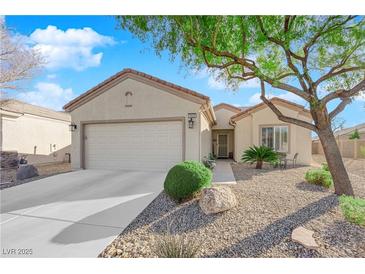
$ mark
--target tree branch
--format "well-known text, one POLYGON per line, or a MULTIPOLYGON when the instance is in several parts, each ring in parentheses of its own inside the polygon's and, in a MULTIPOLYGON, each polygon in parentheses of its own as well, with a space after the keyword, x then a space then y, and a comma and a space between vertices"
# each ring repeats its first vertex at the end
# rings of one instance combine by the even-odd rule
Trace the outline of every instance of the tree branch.
MULTIPOLYGON (((263 23, 260 17, 261 16, 256 16, 257 19, 259 24, 260 29, 267 39, 272 42, 281 47, 285 50, 288 50, 291 56, 298 60, 303 60, 304 57, 301 56, 296 54, 288 48, 285 46, 284 42, 274 37, 268 35, 267 31, 264 28, 263 23)), ((294 16, 291 23, 292 23, 295 17, 296 16, 294 16)))
MULTIPOLYGON (((284 43, 284 42, 274 37, 268 35, 267 31, 265 30, 264 25, 260 17, 258 15, 257 18, 261 32, 263 33, 268 40, 272 42, 281 47, 284 51, 289 68, 294 72, 303 90, 307 92, 308 88, 305 83, 302 76, 299 71, 297 67, 294 64, 291 59, 292 56, 297 59, 302 61, 304 59, 303 58, 294 54, 284 43)), ((288 24, 288 23, 289 22, 285 23, 288 24)))
POLYGON ((364 66, 360 66, 347 68, 344 68, 336 72, 332 69, 326 74, 319 78, 314 84, 315 88, 316 87, 322 82, 332 77, 345 73, 349 72, 362 70, 365 69, 365 64, 364 66))
POLYGON ((265 76, 261 76, 263 77, 257 77, 264 81, 268 83, 272 86, 276 88, 282 89, 290 92, 293 93, 298 96, 309 102, 310 102, 310 97, 308 93, 306 93, 299 89, 295 87, 285 83, 278 82, 265 76))
POLYGON ((316 42, 321 36, 335 29, 340 26, 345 24, 356 17, 357 16, 348 16, 344 21, 336 23, 327 27, 330 22, 334 20, 337 17, 330 17, 327 19, 319 30, 309 41, 303 48, 304 53, 305 52, 308 52, 310 49, 316 42))
POLYGON ((263 81, 261 81, 261 95, 260 97, 263 102, 277 115, 278 119, 284 122, 290 123, 293 124, 306 128, 315 132, 317 132, 317 128, 312 124, 308 122, 294 118, 283 115, 281 111, 268 99, 265 96, 265 85, 263 81))
POLYGON ((343 111, 346 106, 351 102, 351 99, 349 98, 345 98, 341 100, 341 101, 333 111, 329 113, 329 117, 331 121, 337 114, 338 114, 343 111))
POLYGON ((365 90, 365 77, 363 80, 352 88, 348 90, 342 89, 332 92, 328 94, 320 100, 320 103, 324 105, 328 103, 330 101, 334 99, 340 98, 344 99, 349 98, 356 95, 362 91, 365 90))

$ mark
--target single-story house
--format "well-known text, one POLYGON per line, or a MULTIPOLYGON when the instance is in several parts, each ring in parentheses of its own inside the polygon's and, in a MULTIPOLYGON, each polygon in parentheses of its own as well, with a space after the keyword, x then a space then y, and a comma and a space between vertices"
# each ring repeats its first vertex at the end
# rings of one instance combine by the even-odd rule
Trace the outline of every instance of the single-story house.
MULTIPOLYGON (((288 153, 288 158, 299 152, 298 163, 311 164, 311 132, 307 129, 281 122, 269 108, 262 103, 248 108, 239 108, 226 104, 221 104, 213 107, 209 97, 191 90, 132 69, 125 69, 66 104, 63 108, 71 114, 74 129, 72 133, 72 168, 98 169, 165 170, 183 160, 200 160, 212 153, 222 158, 233 158, 236 162, 240 160, 242 152, 250 146, 263 144, 274 148, 279 151, 288 153)), ((286 115, 311 121, 310 113, 302 106, 274 97, 271 101, 286 115)))
POLYGON ((337 140, 349 140, 352 134, 357 130, 359 134, 360 140, 365 140, 365 123, 361 123, 356 125, 355 126, 342 129, 335 132, 334 133, 335 136, 337 140))
POLYGON ((17 152, 19 156, 26 156, 29 164, 37 164, 61 162, 70 160, 71 134, 69 127, 71 120, 70 114, 62 111, 56 111, 46 108, 29 104, 15 99, 8 99, 0 101, 1 145, 1 151, 12 151, 17 152))

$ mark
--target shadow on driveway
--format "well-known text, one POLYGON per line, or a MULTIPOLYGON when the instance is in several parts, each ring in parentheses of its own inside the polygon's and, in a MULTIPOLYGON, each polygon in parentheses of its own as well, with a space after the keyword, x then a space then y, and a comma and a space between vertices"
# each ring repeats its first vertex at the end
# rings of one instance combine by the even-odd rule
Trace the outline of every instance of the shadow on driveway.
POLYGON ((52 242, 60 244, 68 244, 79 243, 92 240, 101 239, 118 234, 122 233, 123 229, 133 220, 141 209, 141 204, 146 206, 151 198, 149 194, 117 205, 86 217, 76 222, 64 229, 58 234, 52 238, 52 242))

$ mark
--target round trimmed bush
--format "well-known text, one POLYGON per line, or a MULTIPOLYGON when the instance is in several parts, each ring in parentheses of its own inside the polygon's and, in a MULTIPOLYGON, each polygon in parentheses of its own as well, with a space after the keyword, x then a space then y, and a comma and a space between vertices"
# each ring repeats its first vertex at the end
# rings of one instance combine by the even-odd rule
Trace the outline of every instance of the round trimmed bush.
POLYGON ((323 169, 313 169, 306 172, 305 177, 306 181, 310 183, 323 186, 327 188, 329 188, 333 183, 332 177, 329 171, 327 171, 323 169))
POLYGON ((176 165, 170 169, 166 177, 164 184, 164 189, 167 194, 174 199, 179 200, 190 198, 196 193, 198 192, 203 188, 211 186, 212 172, 201 163, 196 161, 185 161, 176 165))

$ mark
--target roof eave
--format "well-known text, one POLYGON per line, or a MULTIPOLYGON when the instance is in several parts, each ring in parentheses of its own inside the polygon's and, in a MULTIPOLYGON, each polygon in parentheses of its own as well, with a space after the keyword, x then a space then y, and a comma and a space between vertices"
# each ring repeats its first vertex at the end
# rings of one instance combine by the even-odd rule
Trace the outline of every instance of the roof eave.
POLYGON ((183 98, 200 104, 204 104, 211 101, 209 97, 194 91, 174 84, 150 75, 137 71, 130 69, 126 69, 110 77, 96 86, 90 89, 76 98, 72 100, 63 107, 65 111, 69 112, 81 106, 85 103, 89 101, 105 91, 110 88, 129 78, 148 84, 152 84, 166 90, 171 92, 178 96, 183 97, 183 98))

